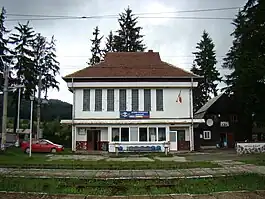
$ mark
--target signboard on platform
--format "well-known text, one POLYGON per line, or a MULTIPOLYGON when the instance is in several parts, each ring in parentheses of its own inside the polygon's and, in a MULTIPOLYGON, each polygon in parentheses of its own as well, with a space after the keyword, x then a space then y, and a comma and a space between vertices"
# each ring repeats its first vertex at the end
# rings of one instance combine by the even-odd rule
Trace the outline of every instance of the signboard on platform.
POLYGON ((121 111, 120 114, 120 118, 127 119, 145 119, 150 118, 150 116, 149 111, 139 111, 141 112, 137 111, 121 111))
POLYGON ((258 143, 254 143, 254 142, 252 143, 237 143, 236 146, 236 150, 238 154, 242 154, 257 153, 265 153, 265 142, 258 143))

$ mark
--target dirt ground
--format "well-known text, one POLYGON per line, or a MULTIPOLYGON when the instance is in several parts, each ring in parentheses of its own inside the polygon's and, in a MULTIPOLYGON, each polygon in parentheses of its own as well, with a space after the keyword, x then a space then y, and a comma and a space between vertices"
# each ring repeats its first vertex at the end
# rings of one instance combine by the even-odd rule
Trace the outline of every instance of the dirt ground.
POLYGON ((265 191, 257 191, 253 192, 232 192, 216 193, 209 195, 179 195, 157 196, 123 196, 119 197, 117 196, 113 197, 109 196, 102 197, 98 196, 93 196, 71 195, 55 195, 35 194, 13 193, 0 193, 0 199, 53 199, 97 199, 95 198, 104 199, 109 199, 113 198, 118 199, 171 199, 223 199, 264 199, 265 197, 265 191))

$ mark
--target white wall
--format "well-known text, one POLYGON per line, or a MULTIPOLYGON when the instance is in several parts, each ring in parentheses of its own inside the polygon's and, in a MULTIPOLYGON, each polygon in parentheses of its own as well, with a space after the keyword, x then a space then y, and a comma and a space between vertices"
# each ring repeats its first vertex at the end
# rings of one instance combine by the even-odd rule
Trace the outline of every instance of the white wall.
MULTIPOLYGON (((150 113, 150 118, 190 118, 190 88, 164 88, 164 111, 156 111, 156 88, 151 88, 151 103, 152 105, 150 113), (182 103, 175 102, 181 89, 182 103)), ((107 93, 107 89, 103 89, 102 92, 103 103, 102 108, 103 106, 102 112, 94 112, 95 106, 95 93, 93 88, 91 89, 90 98, 90 111, 83 111, 83 89, 79 88, 76 88, 75 105, 75 119, 114 119, 120 117, 119 106, 119 89, 115 87, 114 96, 114 112, 107 112, 107 102, 106 97, 107 93)), ((144 111, 144 105, 143 88, 139 88, 139 111, 144 111)), ((127 111, 131 111, 131 89, 127 89, 127 111)))

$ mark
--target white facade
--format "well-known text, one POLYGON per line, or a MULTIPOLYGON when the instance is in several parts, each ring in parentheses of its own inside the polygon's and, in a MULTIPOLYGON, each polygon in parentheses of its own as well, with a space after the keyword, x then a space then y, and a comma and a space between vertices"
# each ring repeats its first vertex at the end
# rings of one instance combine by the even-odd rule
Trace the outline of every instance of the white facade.
POLYGON ((73 106, 73 120, 65 121, 61 121, 64 123, 73 124, 73 130, 72 134, 73 140, 72 150, 101 150, 101 145, 96 146, 95 138, 99 142, 108 143, 108 152, 115 152, 115 150, 125 151, 140 150, 146 147, 150 150, 164 151, 168 142, 170 151, 185 150, 194 150, 194 146, 193 123, 200 123, 204 121, 193 119, 192 100, 192 88, 197 86, 197 82, 98 82, 75 82, 73 83, 68 83, 68 87, 73 90, 74 105, 73 106), (137 89, 139 102, 137 111, 141 112, 144 111, 144 89, 150 89, 151 93, 151 106, 148 119, 127 119, 121 118, 121 113, 119 109, 119 89, 126 89, 126 111, 132 111, 132 89, 137 89), (114 111, 108 111, 107 109, 107 89, 114 89, 114 111), (102 93, 102 111, 95 111, 95 89, 101 89, 102 93), (163 110, 157 110, 156 93, 157 89, 163 89, 163 110), (83 111, 84 95, 84 89, 90 89, 89 111, 83 111), (93 147, 86 146, 93 142, 93 147), (181 102, 179 100, 180 96, 181 102))

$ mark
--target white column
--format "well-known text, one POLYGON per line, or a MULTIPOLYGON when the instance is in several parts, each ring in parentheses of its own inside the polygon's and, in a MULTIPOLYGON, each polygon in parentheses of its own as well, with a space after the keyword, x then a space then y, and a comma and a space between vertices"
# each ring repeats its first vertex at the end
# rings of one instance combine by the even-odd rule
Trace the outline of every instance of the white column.
POLYGON ((126 109, 127 111, 131 111, 132 109, 132 90, 130 89, 126 89, 126 109))
POLYGON ((144 111, 144 89, 139 89, 139 111, 144 111))
POLYGON ((170 141, 169 140, 169 138, 170 134, 169 136, 170 131, 170 127, 168 125, 166 128, 166 142, 170 141))
POLYGON ((91 105, 90 110, 92 112, 96 111, 95 110, 95 89, 91 89, 90 92, 90 107, 91 105))
POLYGON ((111 126, 108 126, 108 141, 111 142, 111 126))
POLYGON ((119 111, 119 89, 114 89, 114 111, 117 112, 119 111))
POLYGON ((156 111, 156 89, 151 89, 151 111, 156 111))
POLYGON ((106 112, 107 110, 107 89, 102 89, 102 112, 106 112))
POLYGON ((190 151, 194 151, 194 134, 193 127, 191 124, 189 128, 190 136, 190 151))

